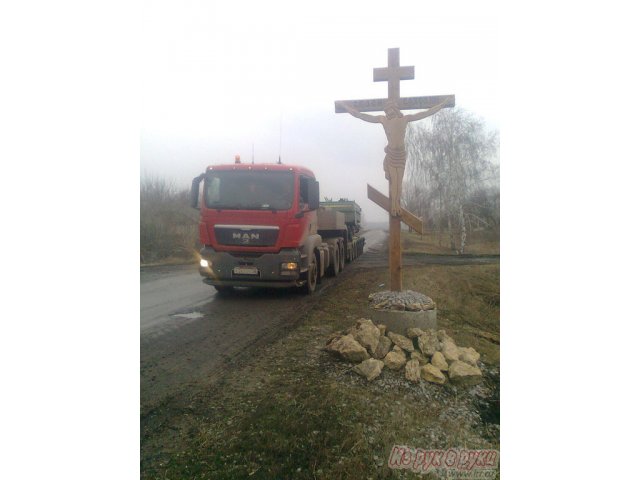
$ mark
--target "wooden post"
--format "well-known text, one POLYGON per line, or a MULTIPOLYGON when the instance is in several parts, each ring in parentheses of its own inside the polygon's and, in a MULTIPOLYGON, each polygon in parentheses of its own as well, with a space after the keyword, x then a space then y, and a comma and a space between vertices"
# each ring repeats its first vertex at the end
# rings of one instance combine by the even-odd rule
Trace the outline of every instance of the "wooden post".
POLYGON ((402 269, 401 232, 401 221, 400 217, 395 217, 389 214, 389 239, 388 244, 389 252, 390 290, 393 291, 402 291, 402 269))

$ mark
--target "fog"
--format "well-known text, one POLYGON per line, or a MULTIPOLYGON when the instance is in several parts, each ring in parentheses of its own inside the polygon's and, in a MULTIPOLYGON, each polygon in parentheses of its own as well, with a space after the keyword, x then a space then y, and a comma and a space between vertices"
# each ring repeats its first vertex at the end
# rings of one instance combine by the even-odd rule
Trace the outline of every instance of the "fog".
POLYGON ((387 82, 373 82, 373 68, 387 66, 387 48, 400 47, 400 65, 415 65, 415 79, 400 82, 401 96, 456 94, 456 104, 484 118, 490 127, 499 128, 497 66, 497 28, 493 6, 469 4, 458 10, 450 6, 425 6, 419 2, 396 2, 391 13, 386 3, 326 2, 309 14, 293 8, 277 10, 262 4, 222 5, 218 2, 191 2, 170 7, 164 4, 148 4, 144 13, 142 65, 143 82, 140 174, 159 176, 172 181, 178 187, 187 189, 192 178, 204 171, 206 165, 231 162, 237 153, 244 162, 283 162, 311 167, 319 181, 321 197, 348 197, 359 202, 368 221, 384 221, 387 214, 365 197, 367 182, 384 193, 387 189, 382 164, 386 139, 381 125, 367 123, 345 114, 334 114, 334 100, 387 97, 387 82))

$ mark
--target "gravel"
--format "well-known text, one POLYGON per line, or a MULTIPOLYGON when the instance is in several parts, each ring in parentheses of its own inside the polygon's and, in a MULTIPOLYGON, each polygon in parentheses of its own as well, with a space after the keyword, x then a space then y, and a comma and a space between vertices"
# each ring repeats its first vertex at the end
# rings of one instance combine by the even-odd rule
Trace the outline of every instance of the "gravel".
POLYGON ((435 309, 435 303, 431 298, 424 294, 410 290, 396 291, 391 291, 387 290, 370 294, 368 298, 372 308, 379 310, 397 310, 422 311, 435 309))

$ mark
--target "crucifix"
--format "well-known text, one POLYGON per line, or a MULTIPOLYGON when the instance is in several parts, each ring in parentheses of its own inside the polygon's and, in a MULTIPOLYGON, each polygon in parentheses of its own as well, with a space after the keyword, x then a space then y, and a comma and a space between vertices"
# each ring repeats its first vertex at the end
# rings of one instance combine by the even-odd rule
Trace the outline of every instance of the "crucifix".
POLYGON ((353 116, 368 122, 382 124, 388 141, 385 151, 384 167, 385 177, 389 182, 389 198, 368 184, 368 198, 384 209, 389 212, 389 254, 390 290, 402 291, 402 256, 400 234, 402 221, 418 232, 423 233, 423 225, 421 220, 401 207, 400 203, 402 183, 406 161, 406 153, 404 139, 408 122, 419 120, 437 113, 440 109, 455 106, 455 95, 412 97, 400 98, 400 81, 414 79, 414 66, 400 66, 399 57, 399 48, 389 48, 388 53, 388 67, 374 68, 373 81, 388 81, 388 99, 353 100, 349 101, 335 101, 335 113, 349 113, 353 116), (400 110, 419 109, 428 108, 428 110, 405 116, 400 110), (385 115, 375 116, 361 113, 365 111, 384 111, 385 115))

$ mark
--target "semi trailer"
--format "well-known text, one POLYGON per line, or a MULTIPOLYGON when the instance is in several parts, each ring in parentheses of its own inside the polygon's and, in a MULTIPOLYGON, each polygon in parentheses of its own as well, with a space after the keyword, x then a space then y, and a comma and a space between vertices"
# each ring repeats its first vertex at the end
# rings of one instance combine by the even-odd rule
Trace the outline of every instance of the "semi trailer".
POLYGON ((227 294, 236 287, 263 287, 276 288, 299 287, 312 294, 325 276, 337 276, 347 264, 363 253, 365 239, 360 234, 361 209, 356 202, 342 199, 338 202, 319 202, 319 184, 311 170, 302 166, 279 164, 242 164, 236 158, 236 163, 208 166, 204 173, 193 179, 191 191, 191 206, 200 210, 199 234, 202 245, 199 271, 204 282, 227 294))

